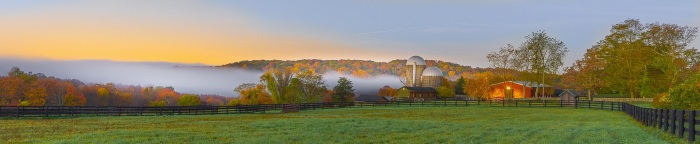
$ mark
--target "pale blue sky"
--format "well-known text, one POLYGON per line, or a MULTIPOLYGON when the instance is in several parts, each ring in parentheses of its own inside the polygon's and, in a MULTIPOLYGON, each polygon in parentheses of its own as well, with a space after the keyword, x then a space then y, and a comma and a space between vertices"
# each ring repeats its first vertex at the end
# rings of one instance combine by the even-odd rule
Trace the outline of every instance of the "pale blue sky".
MULTIPOLYGON (((288 47, 284 45, 274 45, 263 50, 268 51, 287 49, 299 49, 281 54, 257 54, 253 57, 238 56, 222 60, 233 61, 248 59, 296 59, 309 58, 332 59, 368 59, 378 61, 387 61, 395 59, 405 59, 413 55, 420 55, 427 59, 437 59, 480 67, 489 66, 484 55, 508 44, 520 45, 526 35, 537 30, 545 30, 548 34, 565 42, 570 50, 565 66, 580 58, 587 49, 608 34, 611 26, 630 18, 637 19, 645 23, 658 22, 692 26, 696 27, 700 26, 700 1, 692 0, 663 1, 637 0, 622 0, 618 1, 602 0, 539 0, 535 1, 483 0, 462 1, 452 0, 409 1, 389 0, 365 0, 343 1, 311 0, 297 1, 278 0, 274 1, 155 1, 142 2, 130 1, 91 2, 85 1, 0 1, 0 18, 12 20, 19 16, 25 19, 44 13, 66 13, 65 17, 78 17, 83 20, 101 21, 106 16, 99 13, 108 13, 134 25, 177 25, 181 22, 179 29, 207 29, 211 31, 223 31, 227 33, 236 33, 238 29, 227 30, 234 26, 228 27, 229 23, 241 22, 247 33, 260 33, 277 37, 288 37, 308 39, 330 43, 321 45, 312 44, 308 45, 301 44, 288 47), (161 22, 142 19, 166 19, 161 22), (301 48, 306 46, 315 48, 301 48)), ((256 51, 259 47, 236 48, 236 51, 256 51)), ((137 59, 141 61, 157 61, 180 62, 167 59, 137 59)), ((202 59, 199 63, 215 64, 221 61, 212 62, 202 59)), ((100 59, 123 60, 119 58, 105 57, 100 59)), ((692 46, 700 48, 700 42, 695 42, 692 46)), ((198 63, 195 59, 188 63, 198 63)), ((93 57, 87 57, 83 59, 96 59, 93 57)), ((238 37, 231 37, 232 41, 238 37)))

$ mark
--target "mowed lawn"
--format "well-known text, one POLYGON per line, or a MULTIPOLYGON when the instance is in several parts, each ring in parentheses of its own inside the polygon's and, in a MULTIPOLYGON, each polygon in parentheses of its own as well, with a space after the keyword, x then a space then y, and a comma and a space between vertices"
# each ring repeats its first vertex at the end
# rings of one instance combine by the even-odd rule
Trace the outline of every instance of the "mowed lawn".
POLYGON ((684 142, 672 138, 657 130, 642 127, 622 112, 590 109, 554 108, 440 107, 378 107, 374 108, 355 108, 312 110, 289 114, 272 113, 262 114, 164 116, 89 117, 44 119, 40 118, 8 119, 0 120, 0 143, 670 143, 684 142))

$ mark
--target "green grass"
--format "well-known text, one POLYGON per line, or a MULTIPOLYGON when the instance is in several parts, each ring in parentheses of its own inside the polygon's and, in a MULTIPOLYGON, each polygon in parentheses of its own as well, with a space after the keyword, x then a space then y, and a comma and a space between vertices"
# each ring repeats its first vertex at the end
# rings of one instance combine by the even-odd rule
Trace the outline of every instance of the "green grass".
POLYGON ((304 111, 299 113, 283 114, 200 115, 190 116, 141 116, 119 117, 94 117, 39 119, 8 119, 0 120, 0 143, 670 143, 680 143, 685 142, 656 130, 643 127, 621 112, 589 109, 552 108, 476 107, 389 107, 332 109, 304 111))

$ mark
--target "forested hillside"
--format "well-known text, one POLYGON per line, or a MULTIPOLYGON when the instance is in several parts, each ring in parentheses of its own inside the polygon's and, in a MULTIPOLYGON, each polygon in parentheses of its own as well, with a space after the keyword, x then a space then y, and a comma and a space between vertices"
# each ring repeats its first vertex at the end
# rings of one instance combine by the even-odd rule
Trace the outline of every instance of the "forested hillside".
MULTIPOLYGON (((278 68, 293 67, 296 72, 308 70, 312 70, 318 73, 337 72, 343 74, 347 74, 362 78, 381 75, 393 75, 400 76, 405 74, 404 68, 405 66, 406 60, 393 60, 389 62, 378 62, 366 60, 329 60, 307 59, 302 60, 251 60, 241 61, 220 66, 218 67, 227 67, 240 68, 249 70, 266 71, 272 68, 278 68)), ((441 69, 444 75, 453 80, 461 76, 467 77, 471 74, 479 72, 490 71, 490 68, 482 68, 460 65, 455 63, 436 60, 426 60, 427 66, 435 66, 441 69)))

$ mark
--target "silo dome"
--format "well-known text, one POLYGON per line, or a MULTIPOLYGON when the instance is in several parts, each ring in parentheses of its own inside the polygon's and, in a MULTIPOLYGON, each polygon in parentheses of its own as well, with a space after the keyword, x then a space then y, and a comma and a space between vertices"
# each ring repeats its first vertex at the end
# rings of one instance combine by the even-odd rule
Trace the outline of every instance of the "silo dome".
POLYGON ((410 57, 407 61, 406 65, 413 65, 415 63, 418 65, 426 65, 426 63, 424 59, 422 57, 418 56, 414 56, 410 57))
POLYGON ((422 76, 438 76, 442 77, 443 75, 442 71, 438 68, 434 66, 432 66, 427 68, 423 71, 422 76))

